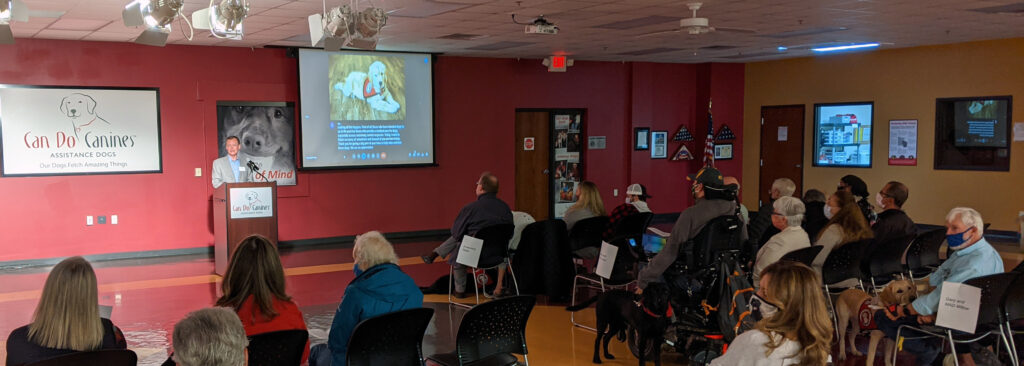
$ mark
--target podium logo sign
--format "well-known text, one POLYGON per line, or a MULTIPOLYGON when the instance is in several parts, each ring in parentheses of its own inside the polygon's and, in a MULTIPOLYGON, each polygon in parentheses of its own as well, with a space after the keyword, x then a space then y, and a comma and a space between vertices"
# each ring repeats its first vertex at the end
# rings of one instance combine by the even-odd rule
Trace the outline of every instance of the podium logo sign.
POLYGON ((251 188, 231 188, 230 193, 231 211, 230 218, 235 219, 273 217, 273 199, 272 188, 268 187, 253 187, 251 188))

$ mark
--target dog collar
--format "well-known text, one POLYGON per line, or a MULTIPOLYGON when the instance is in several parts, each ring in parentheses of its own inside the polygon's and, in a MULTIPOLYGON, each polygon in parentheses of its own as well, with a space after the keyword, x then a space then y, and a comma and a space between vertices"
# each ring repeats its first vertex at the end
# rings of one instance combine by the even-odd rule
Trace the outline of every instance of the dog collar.
MULTIPOLYGON (((661 318, 662 316, 663 315, 656 314, 650 310, 645 306, 639 303, 637 304, 640 308, 648 315, 654 318, 661 318)), ((665 314, 664 313, 664 317, 671 317, 675 314, 670 303, 665 314)))

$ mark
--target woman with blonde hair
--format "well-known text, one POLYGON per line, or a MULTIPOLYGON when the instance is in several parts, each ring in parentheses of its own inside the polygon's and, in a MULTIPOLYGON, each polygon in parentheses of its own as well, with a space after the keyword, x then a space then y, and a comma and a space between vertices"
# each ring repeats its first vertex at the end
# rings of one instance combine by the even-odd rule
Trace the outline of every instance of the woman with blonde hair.
POLYGON ((32 363, 67 354, 104 349, 127 349, 123 333, 108 319, 99 317, 97 279, 92 267, 84 258, 76 256, 63 260, 53 268, 47 278, 31 324, 16 329, 8 336, 6 365, 14 366, 32 363))
MULTIPOLYGON (((223 295, 216 301, 216 306, 231 308, 237 313, 248 336, 284 330, 306 330, 303 314, 285 291, 285 279, 279 253, 274 245, 265 236, 253 235, 242 240, 235 250, 221 285, 223 295)), ((309 348, 308 342, 302 359, 304 363, 308 358, 309 348)))
POLYGON ((822 246, 822 250, 812 263, 813 268, 820 270, 830 252, 846 244, 872 238, 873 233, 862 213, 854 195, 849 192, 840 190, 829 197, 824 208, 824 214, 829 220, 824 228, 819 234, 814 244, 822 246))
POLYGON ((599 192, 595 183, 588 181, 583 181, 578 187, 576 203, 566 210, 562 218, 566 223, 567 229, 571 231, 572 227, 579 221, 585 219, 605 215, 605 209, 599 192))
POLYGON ((780 365, 823 366, 827 363, 833 335, 832 325, 827 310, 817 274, 804 264, 792 261, 780 261, 766 267, 760 274, 760 286, 753 303, 760 303, 754 311, 760 313, 762 317, 755 329, 744 332, 734 340, 726 354, 712 361, 710 365, 780 365))

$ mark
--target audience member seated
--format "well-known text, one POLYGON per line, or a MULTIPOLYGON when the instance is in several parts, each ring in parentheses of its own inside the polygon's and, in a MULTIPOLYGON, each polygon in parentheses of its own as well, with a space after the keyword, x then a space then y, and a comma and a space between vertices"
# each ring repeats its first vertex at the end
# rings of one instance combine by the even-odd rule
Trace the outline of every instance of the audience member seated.
MULTIPOLYGON (((235 250, 233 256, 221 285, 223 295, 216 301, 216 306, 227 307, 235 310, 242 323, 247 336, 285 330, 306 330, 303 314, 287 294, 285 288, 285 279, 279 254, 275 246, 263 236, 254 235, 244 239, 235 250)), ((303 353, 303 364, 308 359, 309 345, 307 341, 306 349, 303 353)))
POLYGON ((384 314, 423 306, 423 295, 412 279, 397 266, 398 259, 391 244, 378 231, 371 231, 357 237, 353 250, 356 277, 347 287, 333 319, 327 344, 320 344, 312 348, 310 359, 310 366, 321 366, 325 365, 342 366, 346 365, 346 355, 349 339, 356 325, 362 320, 384 314))
POLYGON ((873 224, 876 221, 877 217, 870 202, 868 202, 867 198, 869 194, 868 188, 865 182, 855 175, 847 175, 842 177, 838 186, 838 190, 842 190, 851 193, 856 197, 858 206, 869 226, 873 224))
POLYGON ((748 229, 748 237, 751 242, 751 247, 759 249, 771 237, 780 231, 771 225, 771 217, 773 210, 773 205, 774 201, 781 197, 791 196, 795 193, 796 187, 795 183, 791 179, 785 178, 779 178, 774 181, 770 190, 770 201, 766 204, 760 207, 758 213, 749 224, 748 229))
POLYGON ((849 192, 840 190, 828 198, 824 213, 829 220, 826 227, 819 234, 814 244, 824 247, 811 265, 817 270, 820 270, 831 251, 845 244, 872 238, 873 234, 858 206, 853 195, 849 192))
POLYGON ((674 225, 670 235, 661 251, 653 257, 648 266, 641 270, 638 277, 638 292, 642 292, 649 282, 658 282, 662 275, 677 259, 680 251, 685 243, 698 235, 703 227, 713 219, 722 216, 735 214, 737 207, 734 201, 719 199, 705 199, 706 194, 705 190, 715 189, 723 190, 723 178, 720 172, 712 167, 705 167, 695 174, 688 175, 688 180, 692 181, 691 192, 696 203, 682 212, 674 225))
POLYGON ((609 226, 603 236, 607 241, 615 235, 614 231, 617 224, 626 217, 640 213, 652 212, 648 206, 647 199, 651 198, 645 186, 638 183, 634 183, 627 187, 625 202, 619 205, 613 209, 610 215, 609 226))
MULTIPOLYGON (((505 224, 514 224, 511 210, 508 205, 497 197, 499 186, 497 177, 485 171, 480 177, 476 184, 476 190, 477 200, 463 207, 456 218, 451 231, 451 237, 427 255, 420 256, 425 263, 431 263, 438 257, 444 257, 452 253, 457 253, 463 236, 476 234, 480 230, 486 227, 505 224)), ((456 255, 452 255, 449 260, 454 268, 454 279, 456 295, 460 297, 466 297, 466 266, 455 262, 456 255)))
POLYGON ((175 325, 172 337, 172 343, 175 351, 172 357, 178 366, 243 366, 247 364, 248 356, 247 350, 248 340, 243 327, 238 317, 234 312, 227 308, 218 307, 201 309, 190 313, 175 325))
POLYGON ((810 238, 816 238, 821 229, 828 223, 828 219, 824 213, 826 205, 826 197, 824 193, 816 189, 810 189, 804 194, 803 201, 806 211, 802 226, 810 238))
POLYGON ((811 246, 810 241, 807 234, 800 225, 803 219, 805 208, 802 202, 797 198, 786 196, 773 201, 774 211, 771 216, 773 226, 781 231, 769 239, 758 251, 753 271, 753 280, 756 288, 759 284, 760 272, 770 265, 776 262, 791 251, 811 246))
MULTIPOLYGON (((929 290, 909 305, 897 308, 895 315, 891 319, 880 309, 874 316, 879 329, 883 331, 888 338, 895 339, 898 327, 903 324, 914 325, 934 323, 937 310, 941 297, 941 285, 945 282, 961 283, 972 278, 1004 272, 1003 262, 999 254, 983 237, 983 221, 980 213, 970 208, 958 207, 951 210, 946 216, 947 240, 949 248, 956 251, 929 277, 929 290)), ((905 331, 900 334, 904 337, 903 345, 904 350, 915 354, 919 365, 930 365, 942 349, 941 339, 911 339, 919 334, 913 331, 905 331)), ((961 365, 974 365, 974 361, 969 352, 968 344, 960 344, 955 346, 961 365)))
POLYGON ((585 219, 605 215, 605 209, 599 192, 595 184, 589 181, 585 181, 579 184, 577 191, 577 200, 572 206, 567 209, 563 215, 562 220, 566 222, 567 229, 571 231, 574 225, 578 222, 585 219))
POLYGON ((881 191, 876 194, 876 203, 884 210, 877 214, 877 221, 872 225, 875 241, 875 246, 887 245, 894 240, 917 234, 916 225, 902 209, 903 205, 909 197, 909 189, 902 183, 895 181, 891 181, 886 184, 881 191))
POLYGON ((759 312, 762 319, 757 323, 756 328, 740 334, 732 343, 724 355, 711 361, 711 366, 754 365, 799 365, 818 366, 827 364, 833 336, 832 326, 816 272, 805 265, 790 261, 781 261, 768 266, 760 275, 760 285, 753 302, 759 302, 755 312, 759 312))
MULTIPOLYGON (((523 230, 530 224, 531 224, 537 221, 529 213, 517 211, 513 211, 513 218, 514 226, 513 235, 509 243, 509 250, 514 251, 516 250, 521 240, 523 230)), ((497 298, 504 296, 503 289, 507 269, 504 263, 499 265, 496 285, 493 293, 493 297, 497 298)))
POLYGON ((737 178, 731 176, 727 176, 723 178, 723 184, 726 186, 734 186, 734 190, 736 193, 736 202, 739 206, 741 218, 745 224, 749 224, 749 211, 747 207, 740 202, 740 183, 737 178))
POLYGON ((13 366, 22 365, 77 352, 91 351, 103 349, 127 349, 127 344, 122 333, 110 320, 99 317, 97 279, 89 262, 78 256, 62 260, 50 272, 43 287, 40 299, 34 313, 32 323, 18 328, 11 332, 7 340, 6 365, 13 366))
MULTIPOLYGON (((585 181, 579 184, 577 191, 577 202, 567 209, 563 215, 562 220, 566 223, 567 229, 571 235, 573 226, 578 222, 585 219, 606 215, 604 205, 599 192, 595 184, 589 181, 585 181)), ((590 259, 598 256, 600 249, 599 247, 584 247, 575 251, 574 254, 582 258, 590 259)))

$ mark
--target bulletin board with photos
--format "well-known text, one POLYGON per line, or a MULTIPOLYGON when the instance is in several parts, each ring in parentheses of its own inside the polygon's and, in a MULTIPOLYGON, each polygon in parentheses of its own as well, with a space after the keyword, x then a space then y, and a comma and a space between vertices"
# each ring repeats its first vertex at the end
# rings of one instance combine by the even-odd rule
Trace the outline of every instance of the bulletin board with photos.
POLYGON ((553 194, 552 205, 553 217, 561 218, 569 207, 576 203, 579 183, 583 182, 584 166, 582 154, 586 139, 583 128, 583 111, 556 111, 551 114, 553 131, 552 155, 553 159, 552 190, 553 194))

